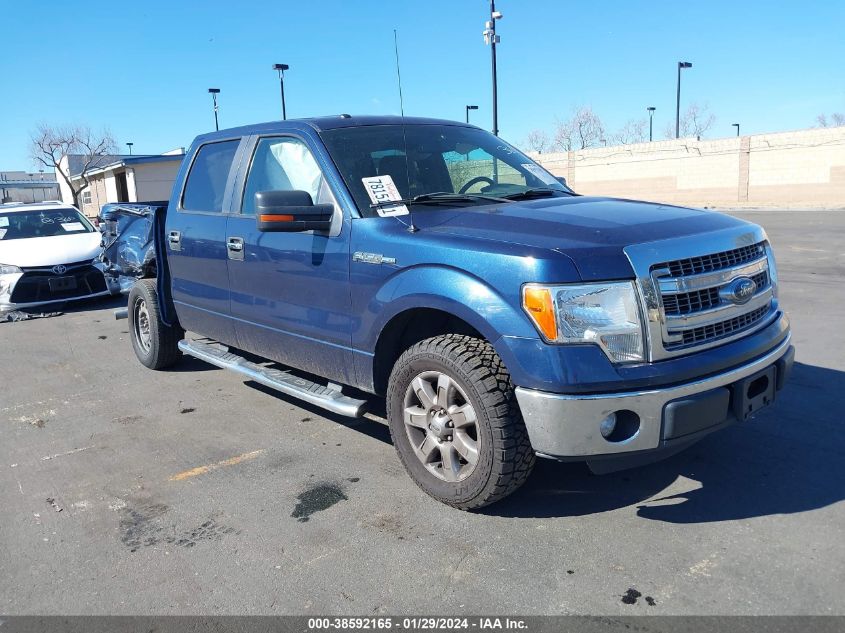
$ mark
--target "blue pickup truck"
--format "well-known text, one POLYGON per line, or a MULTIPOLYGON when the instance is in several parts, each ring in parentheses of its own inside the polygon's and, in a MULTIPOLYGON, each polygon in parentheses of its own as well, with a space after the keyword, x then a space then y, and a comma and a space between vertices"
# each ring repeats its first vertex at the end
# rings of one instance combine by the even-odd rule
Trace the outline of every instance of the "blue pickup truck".
POLYGON ((597 474, 630 467, 673 454, 711 432, 742 421, 773 401, 786 380, 794 357, 788 320, 778 305, 776 264, 764 229, 727 215, 652 203, 578 195, 526 155, 494 135, 470 125, 433 119, 343 115, 254 125, 201 135, 188 151, 168 204, 154 212, 155 276, 134 282, 128 304, 132 344, 141 363, 154 370, 169 367, 185 353, 341 415, 361 416, 373 393, 385 397, 388 423, 399 458, 414 481, 433 498, 460 509, 477 509, 507 496, 528 478, 537 456, 587 463, 597 474))

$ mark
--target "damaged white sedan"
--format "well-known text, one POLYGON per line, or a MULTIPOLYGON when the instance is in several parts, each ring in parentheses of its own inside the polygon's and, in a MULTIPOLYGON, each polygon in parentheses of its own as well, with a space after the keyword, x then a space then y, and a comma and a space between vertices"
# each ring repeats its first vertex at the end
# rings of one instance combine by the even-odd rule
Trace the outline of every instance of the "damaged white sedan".
POLYGON ((59 203, 38 203, 34 204, 0 204, 0 312, 108 295, 110 290, 103 273, 104 266, 98 259, 101 252, 101 235, 75 207, 59 203))

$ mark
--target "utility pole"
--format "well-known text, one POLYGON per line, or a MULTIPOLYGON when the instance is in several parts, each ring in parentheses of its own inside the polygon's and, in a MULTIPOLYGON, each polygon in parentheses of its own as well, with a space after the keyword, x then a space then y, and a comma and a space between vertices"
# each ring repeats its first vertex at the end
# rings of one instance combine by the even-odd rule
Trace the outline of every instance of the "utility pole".
POLYGON ((496 47, 500 41, 500 37, 496 33, 496 21, 503 17, 501 12, 496 11, 495 6, 495 0, 490 0, 490 20, 486 22, 483 33, 485 44, 492 46, 491 47, 492 93, 492 100, 493 126, 492 133, 497 136, 499 132, 498 126, 497 81, 497 70, 496 47))
POLYGON ((688 62, 680 62, 679 60, 678 65, 677 88, 676 115, 676 139, 679 138, 680 124, 680 101, 681 79, 681 70, 683 69, 692 67, 692 63, 688 62))
POLYGON ((278 71, 280 83, 281 100, 283 120, 286 120, 286 107, 284 85, 284 71, 289 70, 289 65, 285 64, 277 63, 273 65, 273 69, 278 71))
POLYGON ((655 107, 651 106, 646 108, 649 114, 649 141, 652 142, 653 140, 653 116, 656 109, 655 107))
POLYGON ((734 123, 733 122, 732 127, 736 127, 736 136, 739 137, 740 135, 740 124, 738 123, 734 123))
POLYGON ((218 111, 217 96, 220 92, 220 88, 209 88, 208 91, 212 96, 213 102, 213 108, 215 123, 215 130, 219 130, 218 115, 218 111))

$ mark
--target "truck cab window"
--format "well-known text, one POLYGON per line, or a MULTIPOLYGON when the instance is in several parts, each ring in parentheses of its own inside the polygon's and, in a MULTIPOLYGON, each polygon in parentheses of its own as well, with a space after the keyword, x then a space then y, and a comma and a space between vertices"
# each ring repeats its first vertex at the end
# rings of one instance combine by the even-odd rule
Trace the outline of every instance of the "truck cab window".
POLYGON ((264 191, 282 191, 299 190, 308 192, 315 204, 334 203, 322 173, 311 152, 303 142, 297 139, 288 137, 280 138, 262 138, 257 144, 245 186, 241 209, 241 214, 253 214, 255 210, 255 194, 264 191))
POLYGON ((182 202, 182 209, 190 211, 215 212, 221 212, 223 207, 223 198, 231 166, 240 140, 231 140, 204 145, 198 151, 193 163, 185 185, 182 202))

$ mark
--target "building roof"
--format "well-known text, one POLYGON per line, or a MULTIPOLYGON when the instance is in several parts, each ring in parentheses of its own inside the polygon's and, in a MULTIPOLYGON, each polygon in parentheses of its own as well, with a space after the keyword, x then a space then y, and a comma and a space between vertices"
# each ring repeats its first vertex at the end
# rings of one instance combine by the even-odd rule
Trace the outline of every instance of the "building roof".
MULTIPOLYGON (((80 175, 88 161, 88 155, 71 154, 67 156, 68 160, 68 166, 69 174, 72 178, 80 175)), ((129 155, 102 155, 94 159, 89 167, 89 171, 120 160, 121 160, 129 155)))
MULTIPOLYGON (((87 171, 89 175, 103 172, 125 166, 130 166, 138 164, 161 162, 180 161, 184 158, 184 154, 163 154, 159 155, 113 155, 103 156, 92 164, 87 171)), ((71 169, 71 180, 81 177, 82 173, 81 166, 75 174, 71 169)))

